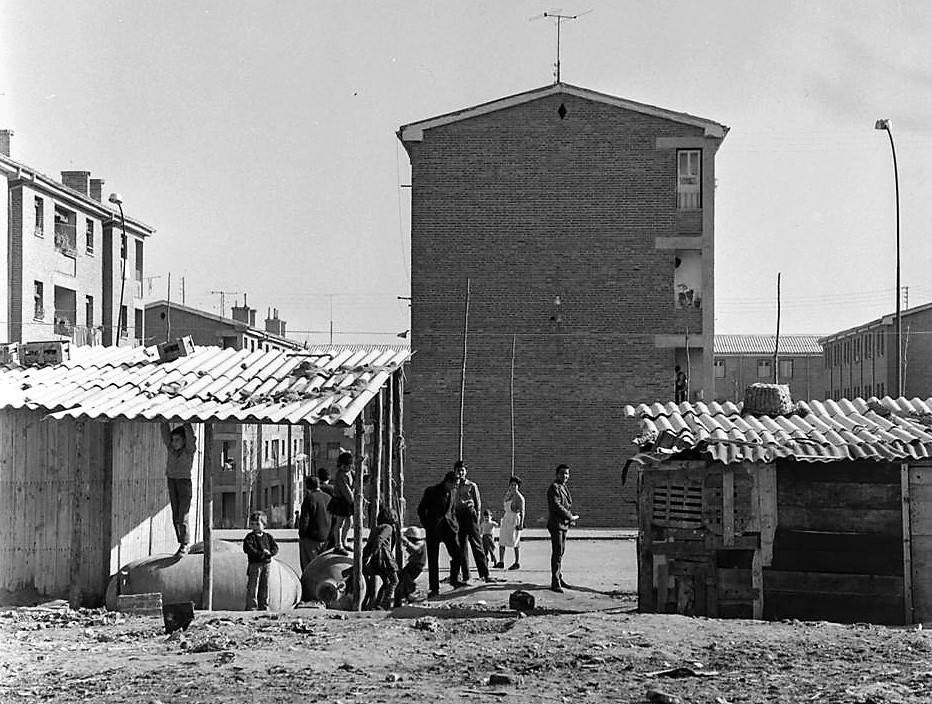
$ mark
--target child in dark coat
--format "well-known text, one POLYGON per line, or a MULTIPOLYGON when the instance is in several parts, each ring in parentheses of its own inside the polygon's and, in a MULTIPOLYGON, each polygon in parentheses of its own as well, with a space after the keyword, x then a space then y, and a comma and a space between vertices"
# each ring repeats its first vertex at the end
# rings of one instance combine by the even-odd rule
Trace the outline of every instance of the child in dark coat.
POLYGON ((264 514, 260 512, 255 512, 249 516, 251 532, 243 539, 243 550, 248 557, 247 578, 247 599, 246 610, 268 610, 268 576, 272 557, 278 554, 279 548, 274 538, 271 534, 264 532, 266 519, 264 514))
POLYGON ((362 571, 366 586, 366 603, 363 608, 391 608, 396 587, 398 583, 398 568, 394 556, 394 536, 396 520, 393 512, 385 506, 381 506, 377 516, 377 526, 371 530, 362 555, 362 571), (375 577, 380 577, 381 587, 376 595, 375 591, 375 577))
POLYGON ((408 560, 401 570, 399 582, 395 592, 395 605, 400 606, 405 600, 414 601, 413 597, 417 589, 416 581, 424 570, 427 560, 425 532, 422 528, 411 526, 406 529, 401 538, 404 547, 408 554, 408 560))

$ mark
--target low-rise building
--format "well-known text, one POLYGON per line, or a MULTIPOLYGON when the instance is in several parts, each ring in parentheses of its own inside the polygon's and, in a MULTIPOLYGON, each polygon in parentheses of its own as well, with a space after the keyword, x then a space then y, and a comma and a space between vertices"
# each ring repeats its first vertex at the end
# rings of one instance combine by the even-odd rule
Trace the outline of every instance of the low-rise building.
MULTIPOLYGON (((889 314, 824 337, 820 340, 825 350, 826 398, 838 398, 898 396, 896 385, 896 315, 889 314)), ((926 398, 932 395, 932 302, 902 311, 902 339, 904 378, 904 395, 908 398, 926 398)))
MULTIPOLYGON (((774 356, 776 335, 735 334, 731 335, 716 335, 714 341, 715 356, 713 367, 716 400, 738 402, 743 399, 745 388, 751 384, 759 382, 770 383, 774 381, 774 356)), ((793 398, 809 400, 824 398, 826 373, 823 361, 823 351, 818 335, 780 335, 778 370, 779 383, 788 384, 793 398)))
POLYGON ((0 271, 6 279, 0 293, 0 343, 66 339, 76 344, 137 345, 144 339, 143 286, 145 243, 155 229, 129 216, 121 220, 119 209, 102 197, 104 180, 91 177, 90 171, 63 171, 60 182, 10 157, 12 130, 0 130, 0 174, 6 193, 0 214, 0 271))

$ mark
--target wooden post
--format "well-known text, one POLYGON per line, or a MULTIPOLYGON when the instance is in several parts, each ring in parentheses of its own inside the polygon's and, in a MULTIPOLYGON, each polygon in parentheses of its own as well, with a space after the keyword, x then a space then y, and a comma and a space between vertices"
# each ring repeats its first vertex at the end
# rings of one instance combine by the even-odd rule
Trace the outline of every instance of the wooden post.
MULTIPOLYGON (((102 478, 103 500, 101 508, 101 517, 103 521, 103 543, 102 547, 106 556, 102 566, 105 571, 102 582, 105 591, 111 575, 119 569, 119 565, 114 566, 110 564, 110 560, 113 532, 113 425, 114 421, 103 422, 102 434, 103 442, 102 478)), ((151 546, 151 512, 146 502, 146 511, 150 513, 149 524, 150 537, 149 542, 151 546)), ((144 485, 148 490, 148 475, 144 485)))
POLYGON ((395 391, 395 430, 396 436, 394 443, 397 454, 397 495, 399 499, 399 520, 402 525, 406 525, 406 505, 405 492, 404 455, 405 445, 403 404, 404 406, 404 379, 403 370, 396 372, 394 381, 395 391))
POLYGON ((354 499, 353 573, 354 581, 354 598, 353 609, 361 612, 363 597, 362 554, 363 539, 362 534, 363 510, 363 473, 364 469, 363 454, 365 446, 363 412, 360 413, 355 422, 355 446, 356 468, 354 499))
POLYGON ((900 469, 902 512, 903 554, 904 604, 904 621, 907 626, 914 622, 914 610, 912 580, 911 537, 911 511, 909 465, 901 462, 900 469))
POLYGON ((778 271, 777 282, 777 309, 776 326, 775 347, 773 361, 773 379, 775 384, 779 384, 779 356, 780 334, 781 312, 781 273, 778 271))
POLYGON ((403 565, 403 551, 400 536, 404 525, 401 513, 401 502, 400 497, 397 493, 397 486, 394 480, 394 458, 396 450, 395 435, 395 419, 397 403, 396 395, 397 391, 396 372, 389 380, 386 390, 388 405, 386 412, 385 432, 386 442, 385 456, 386 474, 386 491, 390 505, 395 513, 396 520, 395 527, 396 532, 395 549, 396 563, 400 569, 403 565))
POLYGON ((75 465, 74 487, 72 497, 71 535, 70 546, 70 576, 69 605, 75 609, 81 607, 82 591, 80 574, 83 562, 82 523, 84 519, 83 512, 85 505, 84 497, 86 492, 85 485, 86 468, 84 467, 86 458, 85 435, 86 425, 84 420, 80 419, 75 421, 75 465))
POLYGON ((204 422, 203 443, 202 501, 203 511, 203 534, 204 549, 202 587, 202 610, 212 611, 213 574, 212 537, 213 499, 212 491, 213 445, 214 428, 212 421, 204 422))
POLYGON ((370 529, 376 525, 379 508, 381 501, 381 480, 383 445, 384 389, 380 389, 375 399, 376 403, 373 409, 373 456, 370 465, 370 480, 371 484, 370 497, 371 502, 370 507, 369 525, 370 529))
POLYGON ((470 279, 467 278, 466 283, 463 334, 463 345, 460 394, 458 455, 457 459, 463 459, 464 433, 465 388, 466 384, 468 337, 469 306, 470 300, 470 279))
POLYGON ((722 518, 723 546, 728 547, 733 547, 735 542, 734 503, 734 470, 726 467, 722 472, 722 518))

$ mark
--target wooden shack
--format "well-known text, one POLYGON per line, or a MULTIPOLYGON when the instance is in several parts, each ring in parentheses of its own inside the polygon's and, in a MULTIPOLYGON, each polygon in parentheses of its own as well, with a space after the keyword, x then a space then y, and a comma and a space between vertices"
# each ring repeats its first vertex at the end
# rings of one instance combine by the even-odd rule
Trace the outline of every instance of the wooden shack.
MULTIPOLYGON (((210 542, 213 516, 211 482, 211 439, 215 421, 299 425, 356 425, 356 459, 362 463, 367 414, 374 430, 369 468, 375 470, 371 493, 374 504, 386 499, 403 514, 403 365, 411 354, 405 349, 374 347, 331 347, 281 352, 196 347, 177 359, 161 361, 156 348, 75 348, 68 360, 35 367, 8 360, 0 369, 0 600, 27 594, 69 598, 72 604, 100 605, 110 576, 130 561, 176 548, 165 481, 166 451, 159 424, 184 420, 195 425, 199 452, 192 480, 193 495, 189 524, 194 542, 207 538, 202 607, 210 609, 213 589, 210 542)), ((357 473, 356 542, 361 540, 363 471, 357 473)))
POLYGON ((745 412, 741 403, 652 404, 626 408, 626 415, 641 419, 640 453, 636 456, 639 515, 639 602, 642 610, 704 616, 901 624, 932 619, 932 401, 885 398, 799 403, 790 412, 773 416, 745 412))

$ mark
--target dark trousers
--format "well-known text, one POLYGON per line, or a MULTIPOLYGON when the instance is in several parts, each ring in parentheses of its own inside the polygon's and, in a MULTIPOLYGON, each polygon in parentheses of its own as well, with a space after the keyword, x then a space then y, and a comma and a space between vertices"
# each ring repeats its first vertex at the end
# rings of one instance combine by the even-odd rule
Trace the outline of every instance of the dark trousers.
POLYGON ((562 583, 562 561, 565 549, 567 530, 558 528, 548 528, 551 538, 551 546, 552 550, 551 557, 551 565, 552 583, 562 583))
POLYGON ((173 478, 169 477, 167 479, 169 498, 172 516, 172 521, 175 531, 177 540, 180 545, 188 545, 189 541, 188 518, 192 496, 192 483, 190 479, 173 478))
POLYGON ((439 592, 439 547, 442 542, 445 546, 451 561, 451 577, 456 577, 461 570, 462 556, 457 540, 456 534, 450 525, 444 521, 438 527, 426 530, 426 541, 428 564, 429 590, 433 592, 439 592))
POLYGON ((496 560, 495 547, 495 540, 493 535, 486 534, 482 536, 483 547, 487 560, 491 560, 494 564, 496 560))
MULTIPOLYGON (((462 557, 462 575, 463 581, 469 581, 469 551, 471 551, 476 565, 476 569, 480 578, 485 579, 490 575, 478 523, 470 512, 458 516, 459 529, 457 534, 458 544, 462 557), (470 549, 467 550, 467 543, 470 549)), ((455 569, 452 576, 456 577, 455 569)))
POLYGON ((308 564, 314 560, 325 548, 327 541, 314 540, 309 538, 299 538, 299 561, 302 574, 308 564))
POLYGON ((413 564, 409 562, 401 571, 399 575, 399 582, 396 588, 395 595, 395 604, 400 606, 403 600, 407 599, 413 595, 417 590, 416 582, 423 570, 422 564, 413 564))
POLYGON ((257 563, 249 562, 247 569, 247 599, 246 610, 268 610, 268 579, 270 563, 257 563))

